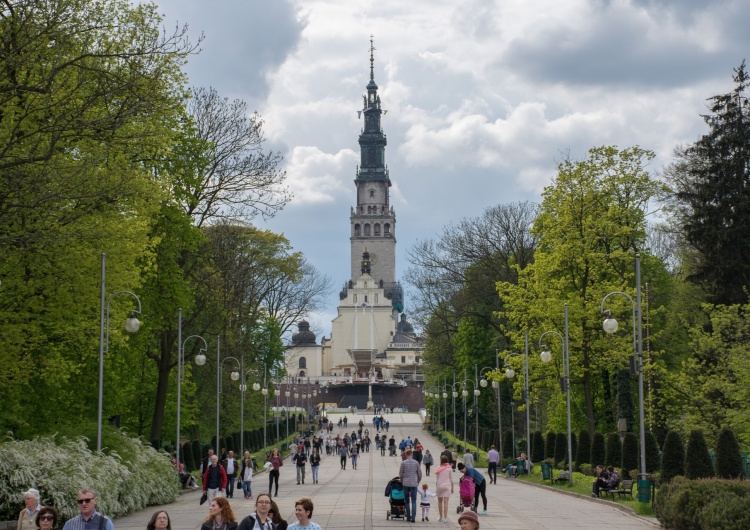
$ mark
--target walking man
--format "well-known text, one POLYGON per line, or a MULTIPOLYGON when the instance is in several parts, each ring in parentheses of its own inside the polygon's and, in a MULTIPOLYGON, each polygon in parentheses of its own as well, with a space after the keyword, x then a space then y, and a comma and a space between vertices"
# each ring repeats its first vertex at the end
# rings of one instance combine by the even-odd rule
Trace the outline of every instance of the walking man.
POLYGON ((304 484, 305 474, 305 468, 307 461, 307 456, 302 445, 298 446, 298 452, 293 456, 292 460, 296 463, 297 477, 297 484, 299 485, 301 479, 301 483, 304 484))
POLYGON ((399 478, 402 483, 404 492, 406 516, 408 522, 414 523, 416 514, 417 491, 422 478, 421 466, 412 457, 412 452, 411 448, 407 448, 405 452, 405 458, 401 463, 399 471, 399 478))
POLYGON ((78 492, 77 501, 79 506, 80 514, 65 523, 63 530, 80 530, 96 528, 101 528, 104 530, 114 530, 114 526, 112 520, 96 511, 97 499, 96 492, 90 488, 84 488, 78 492))
POLYGON ((235 481, 238 469, 238 462, 234 457, 234 453, 230 450, 227 455, 227 458, 222 463, 227 477, 226 498, 232 498, 234 489, 235 481))
POLYGON ((207 499, 209 506, 216 496, 221 496, 227 485, 227 476, 223 466, 218 465, 218 456, 214 454, 211 457, 211 463, 205 471, 203 477, 203 490, 207 495, 207 499))
POLYGON ((488 453, 488 474, 490 478, 490 484, 496 484, 497 474, 497 469, 500 457, 498 452, 496 450, 494 445, 492 445, 490 450, 488 453))
POLYGON ((346 465, 348 454, 348 450, 346 446, 342 440, 338 448, 338 453, 340 457, 341 469, 345 470, 346 469, 346 465))

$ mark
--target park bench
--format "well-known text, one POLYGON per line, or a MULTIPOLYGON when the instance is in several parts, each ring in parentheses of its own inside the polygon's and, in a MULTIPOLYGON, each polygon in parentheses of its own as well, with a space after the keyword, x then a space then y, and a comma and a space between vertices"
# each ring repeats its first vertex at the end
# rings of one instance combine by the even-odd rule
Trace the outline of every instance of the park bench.
POLYGON ((560 482, 560 483, 564 482, 568 482, 570 479, 569 471, 565 470, 564 470, 559 473, 557 477, 550 478, 552 483, 560 482))
POLYGON ((614 501, 615 494, 618 495, 618 498, 623 496, 628 495, 633 499, 633 490, 634 480, 623 480, 618 487, 619 488, 608 490, 604 490, 614 501))

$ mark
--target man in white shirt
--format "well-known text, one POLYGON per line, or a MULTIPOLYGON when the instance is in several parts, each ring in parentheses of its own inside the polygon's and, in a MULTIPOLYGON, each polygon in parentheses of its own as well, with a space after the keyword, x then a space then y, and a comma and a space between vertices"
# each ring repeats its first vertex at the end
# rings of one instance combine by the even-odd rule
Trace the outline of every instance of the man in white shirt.
POLYGON ((227 457, 222 463, 226 473, 227 479, 226 498, 232 498, 235 484, 236 476, 238 469, 238 462, 234 457, 234 453, 230 450, 227 455, 227 457))

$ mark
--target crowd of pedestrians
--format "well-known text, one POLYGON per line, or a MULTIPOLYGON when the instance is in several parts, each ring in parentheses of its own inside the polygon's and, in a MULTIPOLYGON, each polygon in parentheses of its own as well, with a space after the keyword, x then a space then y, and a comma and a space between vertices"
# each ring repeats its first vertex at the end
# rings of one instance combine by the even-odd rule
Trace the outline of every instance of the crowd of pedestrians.
MULTIPOLYGON (((399 477, 404 489, 406 521, 416 522, 418 497, 422 521, 430 521, 431 499, 437 497, 440 523, 448 523, 449 501, 454 492, 457 455, 447 447, 440 455, 433 456, 417 439, 410 436, 398 440, 390 431, 390 423, 382 416, 374 416, 373 421, 374 438, 362 420, 349 432, 347 416, 337 422, 343 431, 335 434, 332 422, 320 423, 321 429, 311 436, 298 436, 289 447, 291 454, 290 462, 296 469, 297 485, 303 485, 311 475, 312 484, 319 484, 319 471, 323 456, 339 457, 341 470, 357 471, 359 455, 369 452, 372 444, 385 457, 387 447, 390 458, 400 456, 399 477), (423 478, 435 475, 435 486, 433 491, 423 478), (309 477, 305 471, 308 465, 312 469, 309 477)), ((278 497, 280 472, 285 463, 279 450, 274 448, 264 467, 269 476, 268 491, 256 494, 254 511, 241 520, 236 517, 228 500, 233 498, 235 490, 242 491, 245 500, 254 500, 252 482, 258 471, 249 452, 245 451, 241 459, 235 458, 233 451, 222 451, 221 458, 209 448, 200 468, 203 494, 202 502, 208 502, 208 514, 200 530, 287 530, 320 530, 320 526, 311 521, 314 506, 310 498, 302 498, 295 502, 294 512, 297 521, 287 526, 273 497, 278 497)), ((19 515, 17 530, 56 530, 59 515, 54 507, 40 505, 40 493, 33 488, 24 493, 25 508, 19 515)), ((97 511, 97 494, 88 487, 79 491, 77 500, 81 514, 67 521, 62 530, 115 530, 112 520, 97 511)), ((475 468, 472 455, 467 452, 457 470, 475 481, 475 507, 481 497, 484 503, 483 514, 487 511, 486 480, 475 468)), ((169 514, 162 510, 154 513, 146 530, 172 530, 169 514)), ((492 460, 494 447, 490 452, 490 464, 496 464, 490 472, 490 484, 495 481, 497 463, 492 460)), ((180 463, 173 460, 177 471, 181 474, 180 463)))

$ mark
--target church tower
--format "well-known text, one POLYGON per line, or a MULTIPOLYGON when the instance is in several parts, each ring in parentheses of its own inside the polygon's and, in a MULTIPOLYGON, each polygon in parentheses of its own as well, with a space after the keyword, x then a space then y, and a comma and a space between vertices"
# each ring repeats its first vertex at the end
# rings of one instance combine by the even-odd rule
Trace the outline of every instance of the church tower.
MULTIPOLYGON (((363 110, 358 113, 364 120, 364 126, 359 137, 361 157, 354 182, 356 187, 356 206, 352 208, 350 217, 351 229, 351 274, 350 279, 355 280, 361 273, 361 263, 363 252, 368 251, 371 270, 370 274, 378 283, 382 281, 384 287, 396 286, 395 256, 396 234, 395 236, 396 216, 389 199, 389 190, 391 183, 385 160, 386 137, 381 126, 381 120, 384 114, 374 77, 374 46, 371 38, 370 57, 370 80, 366 87, 368 93, 363 96, 363 110)), ((394 305, 403 301, 393 300, 394 305)))

